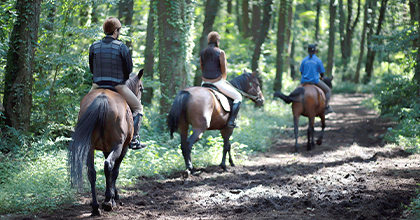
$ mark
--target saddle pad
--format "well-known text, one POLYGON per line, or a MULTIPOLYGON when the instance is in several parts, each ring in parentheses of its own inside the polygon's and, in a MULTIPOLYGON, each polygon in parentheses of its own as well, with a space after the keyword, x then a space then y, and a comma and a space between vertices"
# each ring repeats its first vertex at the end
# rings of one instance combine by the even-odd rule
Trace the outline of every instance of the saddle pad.
POLYGON ((208 90, 213 94, 220 103, 222 107, 226 112, 230 112, 231 110, 228 99, 227 100, 226 96, 221 93, 209 88, 205 88, 208 90))

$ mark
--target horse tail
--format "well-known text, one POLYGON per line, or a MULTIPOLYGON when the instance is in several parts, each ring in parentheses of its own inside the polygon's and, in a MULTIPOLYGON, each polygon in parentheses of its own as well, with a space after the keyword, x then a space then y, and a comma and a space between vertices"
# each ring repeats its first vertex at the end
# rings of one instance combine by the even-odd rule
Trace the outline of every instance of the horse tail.
POLYGON ((71 183, 73 187, 77 187, 78 190, 81 190, 83 185, 83 167, 86 162, 88 153, 91 148, 91 140, 93 131, 96 125, 103 131, 108 110, 109 110, 109 105, 107 96, 105 94, 101 94, 95 98, 95 99, 86 110, 76 125, 75 131, 72 136, 72 140, 69 145, 68 160, 70 173, 71 183))
POLYGON ((172 139, 173 137, 173 133, 178 129, 180 122, 182 114, 182 113, 186 111, 187 102, 188 102, 190 95, 191 94, 187 91, 180 91, 175 98, 173 103, 169 114, 167 120, 167 124, 170 129, 170 134, 172 139))
POLYGON ((288 104, 292 102, 292 99, 288 96, 284 95, 282 92, 278 91, 277 90, 274 94, 274 97, 278 97, 282 99, 286 104, 288 104))

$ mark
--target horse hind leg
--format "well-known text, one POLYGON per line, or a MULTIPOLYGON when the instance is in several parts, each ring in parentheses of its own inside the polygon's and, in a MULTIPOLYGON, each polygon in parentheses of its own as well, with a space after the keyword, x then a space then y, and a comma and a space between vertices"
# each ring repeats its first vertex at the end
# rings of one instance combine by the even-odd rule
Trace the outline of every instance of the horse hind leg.
POLYGON ((321 120, 321 124, 322 128, 321 134, 318 139, 317 141, 317 145, 321 145, 323 140, 324 131, 326 126, 325 121, 325 116, 324 114, 320 116, 321 120))
MULTIPOLYGON (((191 153, 193 145, 199 140, 204 132, 204 129, 198 128, 193 128, 193 132, 191 136, 184 141, 181 140, 181 148, 184 158, 186 166, 187 172, 189 171, 190 173, 193 169, 193 166, 191 160, 191 153)), ((182 140, 182 136, 181 134, 181 138, 182 140)))
POLYGON ((298 145, 298 141, 299 129, 298 125, 299 121, 299 116, 296 116, 295 114, 294 119, 294 127, 295 143, 295 151, 298 152, 299 152, 298 145))
POLYGON ((315 147, 314 136, 314 117, 309 117, 309 123, 307 135, 308 137, 307 149, 308 151, 313 149, 315 147))
POLYGON ((92 201, 91 205, 92 207, 92 216, 97 216, 101 215, 99 208, 99 204, 97 200, 96 185, 96 171, 94 165, 94 151, 92 148, 88 153, 87 157, 88 177, 89 180, 91 185, 92 201))
MULTIPOLYGON (((116 177, 118 177, 118 172, 119 166, 121 162, 119 159, 122 156, 123 144, 119 144, 119 145, 115 147, 113 151, 112 150, 109 154, 105 154, 106 159, 104 163, 104 168, 106 183, 105 201, 102 204, 103 209, 106 211, 111 211, 113 207, 117 206, 116 205, 115 200, 115 194, 116 190, 115 185, 116 177)), ((126 151, 126 149, 123 150, 126 151)))

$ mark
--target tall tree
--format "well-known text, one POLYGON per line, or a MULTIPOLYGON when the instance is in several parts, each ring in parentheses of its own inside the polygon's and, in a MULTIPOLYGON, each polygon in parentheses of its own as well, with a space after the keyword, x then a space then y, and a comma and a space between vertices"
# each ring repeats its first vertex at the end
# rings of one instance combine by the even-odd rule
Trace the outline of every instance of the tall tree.
POLYGON ((345 69, 345 71, 350 60, 352 48, 352 42, 353 34, 359 19, 360 14, 360 10, 361 0, 358 0, 358 5, 356 17, 352 23, 353 11, 353 0, 347 0, 347 20, 345 20, 345 15, 343 7, 343 0, 339 0, 339 9, 340 23, 339 27, 340 31, 340 35, 341 41, 340 40, 342 59, 343 65, 345 69), (344 28, 345 25, 345 30, 344 28))
POLYGON ((332 72, 334 64, 334 57, 335 37, 335 27, 336 11, 337 7, 335 3, 335 0, 330 0, 329 7, 329 12, 330 16, 329 23, 330 21, 329 32, 328 51, 327 66, 326 71, 326 75, 332 75, 332 72))
POLYGON ((370 0, 366 0, 364 8, 364 19, 363 23, 362 36, 360 44, 360 50, 359 57, 356 69, 354 80, 355 83, 359 83, 360 75, 360 71, 361 65, 363 61, 363 57, 365 48, 365 43, 366 33, 368 22, 368 8, 370 0))
POLYGON ((253 40, 256 44, 259 34, 259 33, 261 26, 261 9, 259 1, 253 1, 252 8, 252 19, 251 28, 251 32, 253 39, 253 40))
MULTIPOLYGON (((416 63, 414 79, 416 80, 419 85, 420 83, 420 47, 417 45, 417 53, 416 63)), ((418 9, 420 9, 420 1, 418 0, 417 0, 417 4, 416 6, 417 10, 414 11, 416 11, 415 16, 417 20, 418 36, 417 44, 419 44, 418 43, 420 39, 420 12, 418 9)), ((419 89, 420 91, 420 88, 418 88, 419 89)))
POLYGON ((316 7, 316 11, 315 28, 315 43, 318 44, 319 34, 319 27, 321 26, 319 26, 321 10, 321 0, 317 0, 316 7))
MULTIPOLYGON (((233 2, 232 4, 233 0, 227 0, 227 5, 228 21, 230 24, 232 16, 233 2)), ((230 31, 227 27, 226 29, 226 33, 230 33, 230 31)))
POLYGON ((289 68, 291 67, 290 64, 292 62, 291 58, 292 60, 291 52, 292 48, 291 42, 292 32, 293 16, 293 0, 290 0, 288 6, 287 25, 286 30, 285 45, 287 45, 287 51, 284 58, 284 71, 288 73, 289 68))
MULTIPOLYGON (((144 55, 145 58, 144 63, 144 68, 145 76, 151 80, 153 80, 154 76, 154 58, 155 60, 154 53, 155 30, 154 25, 155 21, 154 20, 155 16, 154 9, 156 0, 150 0, 150 2, 147 28, 146 39, 146 45, 144 55)), ((153 88, 151 87, 147 87, 146 86, 144 95, 142 97, 142 101, 146 104, 151 104, 153 97, 153 88)))
MULTIPOLYGON (((373 50, 370 44, 368 44, 369 46, 366 61, 366 67, 365 72, 366 70, 366 75, 363 81, 365 83, 369 82, 371 78, 373 69, 373 63, 375 58, 376 52, 377 51, 373 50)), ((377 24, 377 26, 375 34, 377 36, 379 36, 382 29, 382 24, 384 20, 387 6, 388 0, 381 0, 381 5, 380 12, 377 24)), ((368 38, 368 42, 372 43, 372 38, 370 35, 368 38), (370 38, 370 42, 369 40, 370 38)), ((373 22, 374 21, 370 22, 373 23, 373 22)))
MULTIPOLYGON (((203 25, 203 30, 201 36, 199 40, 199 44, 196 47, 197 54, 199 55, 202 50, 206 48, 208 42, 207 41, 207 36, 213 29, 214 22, 217 14, 220 3, 220 0, 207 0, 205 9, 206 9, 205 13, 205 17, 203 25)), ((196 69, 196 73, 194 79, 194 85, 197 86, 201 85, 202 76, 201 71, 199 64, 198 64, 196 69)))
POLYGON ((261 28, 259 32, 255 46, 254 52, 253 53, 251 67, 253 72, 254 71, 258 69, 258 64, 259 58, 261 54, 261 47, 265 40, 267 36, 270 27, 270 23, 272 11, 272 8, 273 0, 264 0, 263 11, 263 18, 261 28))
POLYGON ((41 4, 41 0, 16 0, 16 10, 17 16, 11 35, 9 44, 10 44, 7 58, 7 62, 5 71, 4 90, 4 97, 3 102, 5 108, 6 124, 15 128, 18 129, 28 130, 30 126, 32 99, 33 72, 33 65, 35 49, 37 47, 39 20, 41 4))
MULTIPOLYGON (((118 4, 119 8, 119 12, 118 16, 121 21, 122 21, 123 25, 130 27, 132 26, 133 22, 134 2, 133 0, 120 0, 120 1, 118 4)), ((130 39, 129 41, 125 42, 125 43, 130 50, 131 54, 133 52, 132 43, 130 39)))
POLYGON ((240 7, 241 3, 240 5, 241 0, 236 0, 235 11, 236 9, 236 20, 237 26, 239 33, 242 33, 242 24, 241 17, 242 19, 240 7))
POLYGON ((248 0, 243 0, 242 3, 242 20, 241 20, 243 35, 245 37, 249 37, 250 35, 250 24, 249 26, 250 21, 249 14, 249 4, 248 0))
POLYGON ((276 65, 277 63, 276 75, 273 89, 275 90, 273 91, 281 91, 282 87, 282 78, 284 62, 283 57, 283 51, 284 51, 286 23, 287 18, 288 8, 288 0, 280 0, 280 7, 278 19, 278 23, 277 42, 277 54, 276 65))
POLYGON ((158 0, 157 2, 159 51, 159 61, 158 68, 160 76, 161 88, 161 92, 162 96, 160 102, 160 113, 164 115, 169 112, 174 97, 178 91, 186 87, 187 83, 187 56, 190 52, 188 46, 189 37, 193 20, 193 15, 194 7, 190 0, 158 0))

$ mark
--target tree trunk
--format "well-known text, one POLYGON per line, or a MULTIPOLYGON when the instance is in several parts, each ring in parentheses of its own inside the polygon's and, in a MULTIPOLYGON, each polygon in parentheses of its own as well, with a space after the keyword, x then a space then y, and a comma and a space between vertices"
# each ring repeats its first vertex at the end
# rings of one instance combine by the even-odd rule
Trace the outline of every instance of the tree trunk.
POLYGON ((320 11, 321 7, 321 0, 318 0, 316 6, 316 11, 315 28, 315 44, 318 44, 319 36, 319 21, 321 10, 320 11))
POLYGON ((345 37, 345 20, 346 22, 344 10, 343 0, 339 0, 338 8, 339 14, 338 12, 339 18, 339 27, 340 45, 340 49, 342 56, 342 61, 344 61, 345 57, 344 57, 346 53, 343 52, 344 48, 345 50, 345 45, 344 41, 345 37))
POLYGON ((256 1, 255 0, 252 6, 252 17, 251 32, 253 39, 254 43, 257 43, 259 35, 259 32, 261 28, 261 8, 258 2, 256 1))
POLYGON ((368 72, 369 66, 372 64, 368 63, 368 61, 372 53, 372 49, 370 46, 372 43, 372 37, 374 34, 374 22, 376 15, 376 8, 377 0, 370 0, 369 3, 368 13, 369 13, 368 21, 371 21, 367 23, 368 34, 367 35, 367 53, 366 58, 365 69, 366 75, 363 77, 362 82, 365 84, 369 82, 370 80, 370 76, 368 72))
MULTIPOLYGON (((418 81, 417 82, 417 84, 420 84, 420 49, 418 46, 417 48, 417 54, 415 70, 414 80, 418 81)), ((416 12, 415 17, 417 18, 418 24, 417 22, 418 28, 418 37, 417 42, 419 41, 420 37, 420 11, 418 9, 420 9, 420 1, 418 0, 417 0, 417 14, 416 12)), ((420 92, 420 88, 418 87, 419 92, 420 92)))
MULTIPOLYGON (((199 57, 202 50, 206 48, 208 43, 207 37, 208 35, 213 29, 214 22, 217 14, 220 3, 220 0, 207 0, 206 3, 205 19, 203 25, 203 30, 198 45, 196 45, 196 49, 198 56, 199 57)), ((202 75, 201 70, 199 62, 198 62, 194 79, 194 86, 198 86, 201 85, 202 77, 201 79, 202 75)))
POLYGON ((278 22, 277 43, 277 65, 276 76, 273 89, 275 90, 273 91, 281 91, 282 87, 282 78, 284 62, 283 59, 283 55, 285 40, 285 36, 286 22, 283 22, 287 20, 288 6, 288 1, 286 0, 280 0, 280 6, 278 22))
POLYGON ((161 92, 162 96, 160 102, 160 114, 166 115, 170 110, 173 99, 178 91, 186 87, 188 74, 186 68, 189 64, 187 62, 187 54, 190 53, 187 43, 190 37, 190 32, 194 8, 192 5, 183 0, 157 0, 158 25, 159 53, 159 63, 158 67, 160 76, 161 88, 161 92))
MULTIPOLYGON (((146 39, 146 43, 144 55, 145 58, 144 63, 144 72, 146 77, 152 81, 154 80, 154 47, 155 35, 154 20, 155 16, 154 9, 155 5, 154 4, 155 0, 150 0, 150 2, 147 29, 146 39)), ((145 87, 145 92, 142 96, 142 102, 146 104, 151 104, 154 95, 153 92, 153 88, 151 87, 145 87)))
POLYGON ((328 57, 327 62, 326 75, 328 75, 332 76, 332 72, 334 64, 334 57, 335 37, 335 28, 336 10, 337 6, 335 4, 335 0, 330 0, 329 6, 330 20, 329 34, 328 49, 328 57))
POLYGON ((14 128, 19 129, 28 130, 30 126, 32 99, 33 69, 33 64, 36 45, 38 38, 39 19, 41 4, 41 0, 18 0, 16 3, 16 8, 17 18, 11 34, 5 72, 4 89, 4 95, 5 119, 6 125, 12 126, 14 128))
POLYGON ((79 16, 80 20, 79 21, 79 25, 83 27, 84 26, 87 24, 89 12, 89 8, 87 7, 81 7, 79 10, 79 16))
POLYGON ((98 5, 93 2, 92 3, 91 19, 91 20, 93 24, 97 23, 99 20, 98 12, 97 7, 98 5))
POLYGON ((291 59, 291 41, 290 41, 292 33, 293 12, 293 6, 292 8, 293 0, 290 0, 288 6, 287 25, 286 30, 285 45, 287 45, 287 51, 284 58, 284 67, 283 71, 287 73, 289 73, 290 63, 292 62, 291 59))
POLYGON ((241 20, 242 26, 243 36, 247 38, 248 37, 250 36, 250 29, 249 25, 250 21, 249 14, 249 4, 248 0, 243 0, 242 3, 242 22, 241 20))
MULTIPOLYGON (((375 58, 376 52, 377 51, 372 50, 368 50, 368 52, 366 64, 366 78, 364 81, 364 83, 366 83, 370 81, 372 75, 373 69, 373 63, 375 58)), ((376 32, 375 36, 376 35, 377 37, 380 33, 382 28, 382 24, 384 20, 386 11, 387 4, 388 0, 382 0, 381 3, 380 14, 378 20, 376 32)))
MULTIPOLYGON (((118 16, 123 26, 124 25, 130 27, 132 26, 133 18, 134 1, 132 0, 123 0, 125 1, 120 1, 118 5, 119 5, 119 14, 118 16)), ((125 42, 126 46, 129 48, 131 55, 133 50, 132 46, 132 43, 130 40, 125 42)))
POLYGON ((236 7, 235 5, 236 13, 236 17, 237 25, 239 33, 242 33, 243 30, 242 29, 241 15, 240 8, 240 4, 241 0, 236 0, 236 7))
MULTIPOLYGON (((344 17, 343 8, 340 9, 341 13, 340 14, 340 28, 341 46, 342 62, 344 69, 344 71, 346 71, 348 63, 349 63, 351 57, 352 47, 352 40, 354 29, 358 22, 360 14, 360 6, 361 2, 362 1, 358 0, 358 5, 357 14, 355 19, 353 23, 352 22, 353 6, 353 2, 352 0, 348 0, 347 3, 347 19, 345 22, 346 27, 344 33, 344 24, 341 24, 342 16, 344 20, 344 17)), ((340 0, 340 1, 342 5, 342 0, 340 0)))
POLYGON ((363 61, 364 50, 365 44, 366 32, 367 28, 368 16, 368 8, 370 0, 366 0, 366 1, 364 9, 364 19, 363 24, 362 37, 360 45, 360 50, 359 57, 356 69, 355 77, 354 78, 354 83, 359 83, 360 77, 360 71, 361 65, 363 61))
POLYGON ((290 61, 291 59, 290 66, 290 75, 293 80, 298 77, 298 74, 296 73, 294 57, 295 51, 295 39, 294 37, 291 44, 290 61))
MULTIPOLYGON (((227 0, 227 8, 228 18, 228 22, 230 23, 232 22, 231 17, 232 19, 232 9, 233 7, 232 0, 227 0)), ((226 33, 230 33, 230 31, 227 27, 226 29, 226 33)))
POLYGON ((259 58, 261 54, 261 47, 265 40, 267 36, 270 26, 271 15, 272 9, 273 0, 264 0, 263 11, 263 19, 257 42, 256 41, 254 52, 252 58, 252 62, 251 67, 252 71, 254 71, 258 69, 258 64, 259 58))

